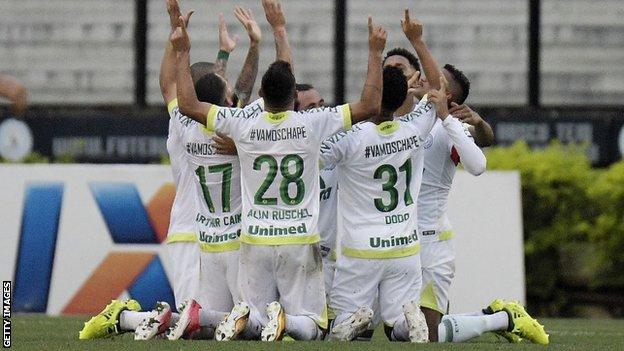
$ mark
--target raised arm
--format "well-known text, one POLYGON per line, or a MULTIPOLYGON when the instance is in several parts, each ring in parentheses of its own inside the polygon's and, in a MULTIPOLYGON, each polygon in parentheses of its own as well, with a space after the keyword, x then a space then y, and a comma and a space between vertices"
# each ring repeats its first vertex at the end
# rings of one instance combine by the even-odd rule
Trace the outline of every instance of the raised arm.
POLYGON ((190 66, 190 49, 191 45, 186 28, 187 23, 184 18, 180 15, 177 27, 170 37, 171 44, 177 55, 176 64, 176 78, 178 105, 182 114, 187 116, 206 126, 206 121, 207 115, 212 105, 198 100, 191 77, 190 66))
POLYGON ((382 57, 386 42, 387 36, 387 32, 381 27, 373 24, 372 17, 369 16, 368 20, 369 42, 369 51, 367 75, 365 84, 359 101, 355 103, 350 103, 351 119, 353 124, 362 121, 371 117, 379 112, 381 104, 383 79, 382 76, 382 57))
POLYGON ((295 73, 291 49, 288 40, 286 29, 286 20, 279 1, 277 0, 262 0, 262 2, 266 18, 273 30, 276 48, 276 60, 282 60, 289 63, 294 74, 295 73))
MULTIPOLYGON (((159 82, 161 93, 166 104, 176 98, 176 54, 170 42, 168 40, 165 44, 165 49, 161 63, 159 78, 159 82)), ((167 0, 166 3, 170 21, 170 37, 174 31, 178 23, 178 19, 182 16, 177 0, 167 0)), ((194 11, 190 11, 185 17, 185 23, 187 23, 194 11)))
POLYGON ((437 63, 431 54, 427 46, 422 37, 423 33, 423 23, 417 20, 410 18, 409 9, 405 8, 405 17, 401 21, 401 25, 404 32, 417 54, 423 69, 425 75, 432 89, 440 89, 438 76, 439 78, 441 71, 437 63))
POLYGON ((472 110, 469 106, 464 104, 460 105, 452 101, 449 112, 452 116, 458 119, 462 122, 466 123, 470 125, 469 130, 476 143, 479 147, 487 147, 492 145, 494 141, 494 134, 491 127, 476 111, 472 110))
POLYGON ((239 100, 238 107, 243 107, 249 102, 258 72, 259 54, 259 45, 261 41, 261 31, 250 9, 246 10, 238 6, 235 9, 235 15, 247 31, 250 39, 250 45, 248 53, 242 69, 235 86, 234 91, 239 100))
POLYGON ((236 46, 238 41, 238 37, 236 35, 232 37, 229 35, 225 21, 222 12, 219 15, 219 49, 215 63, 215 73, 225 78, 226 77, 227 63, 230 55, 234 50, 236 46))

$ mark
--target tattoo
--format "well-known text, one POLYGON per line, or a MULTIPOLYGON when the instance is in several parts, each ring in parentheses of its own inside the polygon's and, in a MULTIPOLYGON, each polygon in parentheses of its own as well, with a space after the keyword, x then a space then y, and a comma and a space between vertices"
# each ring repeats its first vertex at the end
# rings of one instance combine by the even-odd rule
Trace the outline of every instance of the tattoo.
POLYGON ((258 45, 251 45, 248 52, 245 62, 237 81, 234 90, 239 99, 239 106, 241 107, 245 106, 249 102, 258 72, 259 52, 258 45))
POLYGON ((223 57, 218 56, 216 60, 215 61, 214 72, 222 77, 226 77, 226 72, 228 59, 223 57))

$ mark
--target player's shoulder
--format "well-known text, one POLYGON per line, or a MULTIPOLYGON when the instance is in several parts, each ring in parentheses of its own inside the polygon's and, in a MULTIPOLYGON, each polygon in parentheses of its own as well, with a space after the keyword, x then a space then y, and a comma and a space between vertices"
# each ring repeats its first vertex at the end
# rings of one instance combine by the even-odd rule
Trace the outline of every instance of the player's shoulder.
POLYGON ((344 142, 350 140, 358 140, 358 136, 362 133, 371 128, 374 124, 370 122, 361 122, 353 125, 350 129, 338 132, 333 135, 325 141, 331 143, 336 143, 341 141, 344 142))
POLYGON ((331 114, 336 114, 348 107, 345 103, 344 105, 332 106, 323 106, 309 109, 300 111, 292 111, 299 116, 306 117, 313 117, 318 115, 331 114))
POLYGON ((262 97, 251 102, 242 108, 246 111, 247 114, 254 115, 258 115, 263 112, 264 112, 265 109, 264 100, 262 97))
POLYGON ((426 116, 429 112, 434 111, 434 105, 430 102, 426 101, 424 98, 419 102, 418 102, 412 111, 407 114, 402 116, 397 119, 400 121, 405 122, 409 122, 421 117, 426 116))
POLYGON ((243 108, 235 107, 223 107, 214 105, 212 107, 215 111, 215 117, 218 119, 226 118, 243 119, 252 119, 256 117, 261 114, 264 110, 253 107, 247 107, 243 108))
POLYGON ((170 121, 175 124, 179 125, 185 128, 194 127, 199 124, 195 120, 181 113, 176 99, 176 105, 169 107, 170 121))

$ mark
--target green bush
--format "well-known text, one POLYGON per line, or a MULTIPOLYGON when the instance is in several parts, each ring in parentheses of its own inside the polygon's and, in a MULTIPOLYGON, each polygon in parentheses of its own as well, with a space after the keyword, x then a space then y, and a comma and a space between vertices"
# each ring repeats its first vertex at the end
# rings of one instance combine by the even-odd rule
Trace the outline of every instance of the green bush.
POLYGON ((541 150, 530 149, 523 141, 509 147, 495 147, 487 152, 488 168, 499 170, 517 170, 521 173, 527 291, 530 301, 543 314, 560 315, 570 303, 568 289, 578 289, 583 291, 607 288, 624 289, 624 230, 624 162, 617 163, 606 169, 592 169, 583 147, 564 146, 556 142, 541 150))

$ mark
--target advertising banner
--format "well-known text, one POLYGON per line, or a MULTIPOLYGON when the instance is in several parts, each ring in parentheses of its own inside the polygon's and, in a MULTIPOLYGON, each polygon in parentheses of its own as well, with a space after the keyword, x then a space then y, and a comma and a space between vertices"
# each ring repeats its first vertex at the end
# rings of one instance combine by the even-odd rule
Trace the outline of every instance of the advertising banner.
MULTIPOLYGON (((0 274, 3 280, 13 282, 13 313, 32 312, 54 315, 98 313, 111 299, 129 297, 137 299, 144 308, 151 308, 157 300, 165 300, 173 305, 173 296, 170 284, 172 268, 163 243, 167 233, 169 214, 175 192, 169 167, 157 165, 0 165, 0 188, 4 201, 0 201, 0 238, 3 253, 0 257, 0 274)), ((454 240, 457 256, 455 281, 451 290, 451 311, 471 311, 481 308, 494 298, 501 297, 524 300, 524 269, 519 175, 515 172, 489 172, 477 178, 458 171, 448 211, 456 233, 454 240)))

